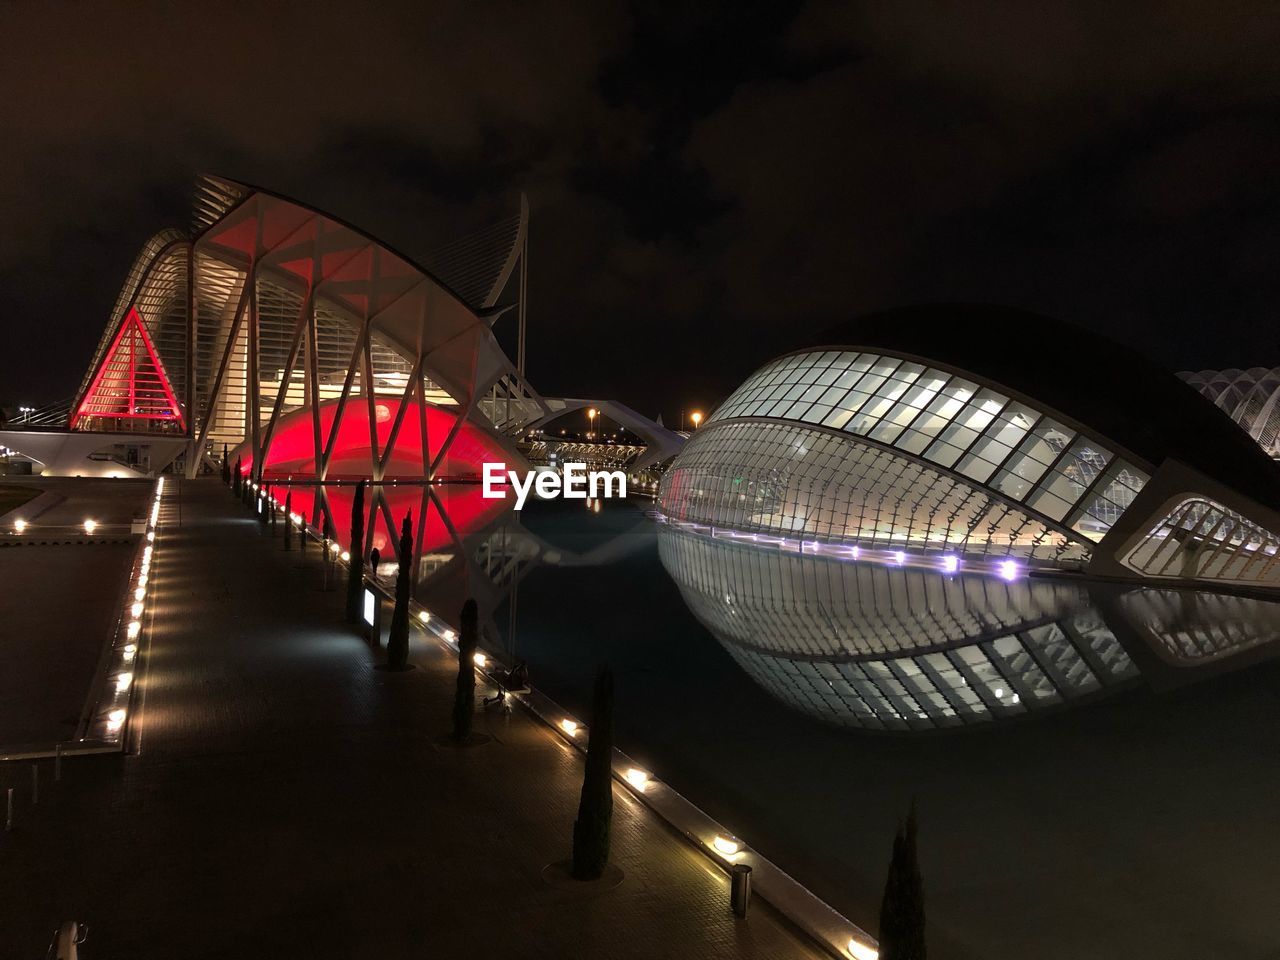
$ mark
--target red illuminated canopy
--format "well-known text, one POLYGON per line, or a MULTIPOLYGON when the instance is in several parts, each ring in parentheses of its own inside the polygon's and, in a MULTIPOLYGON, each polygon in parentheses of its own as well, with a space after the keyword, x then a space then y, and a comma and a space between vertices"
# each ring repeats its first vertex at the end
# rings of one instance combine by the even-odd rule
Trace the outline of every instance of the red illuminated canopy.
POLYGON ((73 429, 83 417, 96 417, 176 422, 185 430, 185 422, 166 373, 136 309, 131 307, 70 423, 73 429))

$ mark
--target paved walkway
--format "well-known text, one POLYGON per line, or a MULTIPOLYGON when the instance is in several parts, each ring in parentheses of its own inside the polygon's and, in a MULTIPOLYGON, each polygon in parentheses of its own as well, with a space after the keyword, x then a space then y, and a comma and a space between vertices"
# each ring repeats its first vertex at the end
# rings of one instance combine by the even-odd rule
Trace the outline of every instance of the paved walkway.
MULTIPOLYGON (((590 894, 550 887, 540 878, 543 866, 567 856, 581 773, 581 757, 524 714, 476 719, 492 743, 460 749, 438 739, 448 730, 454 666, 437 646, 414 639, 415 670, 403 675, 374 670, 376 658, 340 619, 341 594, 322 591, 318 550, 285 553, 216 481, 182 483, 183 525, 163 530, 152 579, 156 613, 135 756, 67 760, 62 784, 53 785, 46 765, 40 806, 29 806, 29 768, 0 769, 5 784, 19 783, 18 821, 13 834, 0 834, 0 957, 39 958, 57 921, 73 918, 90 923, 92 958, 362 958, 495 956, 524 958, 812 957, 817 955, 758 900, 748 922, 731 917, 724 876, 616 787, 614 857, 626 879, 612 891, 590 894)), ((169 498, 165 519, 176 523, 176 499, 169 498)))

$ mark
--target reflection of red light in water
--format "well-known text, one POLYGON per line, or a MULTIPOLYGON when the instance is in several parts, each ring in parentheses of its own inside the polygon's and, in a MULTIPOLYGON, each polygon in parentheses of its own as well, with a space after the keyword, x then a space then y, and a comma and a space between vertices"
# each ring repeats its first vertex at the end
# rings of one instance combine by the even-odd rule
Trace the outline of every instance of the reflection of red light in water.
MULTIPOLYGON (((315 473, 314 436, 310 409, 301 409, 282 417, 275 431, 263 476, 266 482, 294 478, 298 485, 276 487, 276 498, 282 501, 287 489, 292 489, 294 510, 312 522, 316 519, 314 489, 302 484, 315 473)), ((421 484, 394 485, 388 482, 381 487, 394 523, 389 528, 385 512, 379 507, 372 521, 372 545, 389 557, 399 539, 399 527, 406 513, 412 511, 415 542, 421 533, 420 553, 447 548, 453 542, 449 529, 421 484)), ((384 479, 409 478, 420 479, 424 476, 422 423, 425 414, 428 461, 433 460, 456 423, 456 414, 436 407, 411 404, 401 423, 394 453, 388 463, 384 479)), ((328 477, 330 481, 369 477, 371 464, 367 400, 355 396, 348 401, 334 446, 328 477)), ((484 462, 507 463, 506 453, 482 427, 463 421, 437 474, 443 478, 479 480, 484 462)), ((464 536, 491 523, 507 509, 507 501, 484 499, 479 483, 443 483, 432 487, 458 535, 464 536)), ((350 516, 354 487, 353 483, 325 486, 338 540, 349 550, 350 516)), ((379 399, 374 411, 379 449, 386 445, 400 407, 399 399, 379 399)), ((327 441, 336 413, 336 401, 328 401, 320 406, 321 442, 327 441)), ((241 457, 246 475, 252 466, 252 456, 244 444, 230 455, 241 457)), ((366 489, 366 505, 375 502, 366 489)))
MULTIPOLYGON (((379 508, 374 518, 372 545, 385 557, 391 558, 393 542, 398 542, 400 526, 406 514, 411 513, 415 544, 421 530, 421 543, 414 547, 418 554, 449 549, 454 543, 448 527, 422 485, 382 486, 395 527, 394 534, 388 527, 385 513, 379 508), (425 504, 426 522, 421 523, 425 504)), ((433 489, 448 515, 448 519, 461 537, 480 530, 500 517, 508 508, 507 500, 483 499, 481 486, 470 484, 435 485, 433 489)), ((344 549, 350 549, 350 518, 355 489, 354 484, 344 483, 340 485, 325 485, 325 493, 337 525, 337 538, 344 549)), ((309 519, 314 518, 315 487, 295 484, 287 488, 280 486, 275 489, 276 499, 283 499, 286 489, 291 490, 294 510, 309 519)), ((373 500, 366 488, 366 506, 373 500)))

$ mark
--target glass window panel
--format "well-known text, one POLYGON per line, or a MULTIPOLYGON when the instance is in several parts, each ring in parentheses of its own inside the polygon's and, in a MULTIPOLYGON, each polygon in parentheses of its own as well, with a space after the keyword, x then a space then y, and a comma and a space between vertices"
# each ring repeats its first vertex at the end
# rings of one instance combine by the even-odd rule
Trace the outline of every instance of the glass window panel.
POLYGON ((894 443, 897 448, 914 454, 919 454, 930 444, 931 438, 928 434, 912 428, 908 430, 894 443))
MULTIPOLYGON (((944 467, 951 467, 964 452, 962 447, 952 445, 944 440, 939 439, 934 442, 924 454, 926 458, 944 467)), ((960 438, 961 442, 966 442, 964 438, 960 438)))
POLYGON ((1047 490, 1042 489, 1033 494, 1028 503, 1030 507, 1055 520, 1060 521, 1064 518, 1071 508, 1073 501, 1067 501, 1047 490))

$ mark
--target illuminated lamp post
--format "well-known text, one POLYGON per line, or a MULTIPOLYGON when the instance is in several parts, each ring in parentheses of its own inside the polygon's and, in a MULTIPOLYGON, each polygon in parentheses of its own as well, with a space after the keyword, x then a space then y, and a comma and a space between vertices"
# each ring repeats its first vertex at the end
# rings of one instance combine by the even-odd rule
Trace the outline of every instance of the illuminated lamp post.
POLYGON ((691 414, 691 417, 695 430, 699 427, 700 423, 703 418, 703 413, 696 411, 691 414))
POLYGON ((595 428, 595 420, 599 412, 596 408, 590 408, 587 412, 589 420, 589 431, 588 438, 593 439, 595 428))

